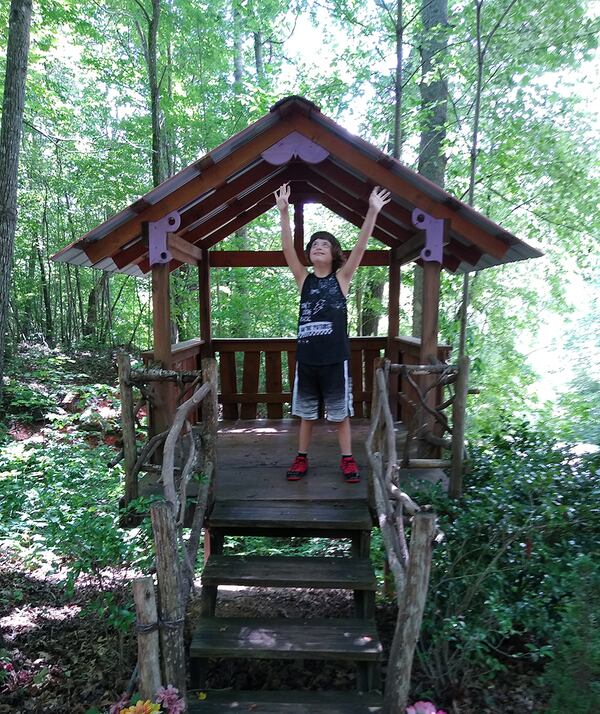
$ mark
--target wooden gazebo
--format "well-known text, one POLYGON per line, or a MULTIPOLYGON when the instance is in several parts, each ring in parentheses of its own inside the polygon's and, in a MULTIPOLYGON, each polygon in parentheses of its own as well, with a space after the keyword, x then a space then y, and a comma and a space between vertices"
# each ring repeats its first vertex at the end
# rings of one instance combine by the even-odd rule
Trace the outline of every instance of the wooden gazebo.
MULTIPOLYGON (((391 562, 399 593, 404 582, 426 589, 435 518, 432 513, 417 513, 411 498, 399 500, 394 418, 409 424, 417 410, 414 375, 445 371, 449 348, 437 345, 440 269, 460 273, 539 256, 539 252, 378 149, 343 129, 303 97, 289 97, 275 104, 268 114, 54 256, 57 261, 139 276, 152 274, 154 349, 145 358, 179 374, 204 367, 202 390, 213 395, 210 407, 204 399, 204 424, 215 424, 216 357, 223 421, 217 447, 205 470, 206 482, 200 487, 194 516, 195 554, 200 526, 205 526, 205 566, 202 578, 202 621, 191 642, 192 684, 205 690, 206 668, 213 658, 342 660, 356 663, 356 684, 361 693, 295 691, 216 691, 190 703, 189 711, 202 714, 251 709, 272 714, 283 711, 328 714, 380 714, 404 710, 411 664, 424 598, 407 585, 387 671, 385 702, 380 695, 379 665, 383 654, 374 619, 376 581, 369 555, 375 491, 376 508, 388 555, 400 547, 391 562), (373 234, 383 248, 365 252, 363 265, 389 266, 388 335, 351 338, 351 363, 357 424, 352 431, 363 443, 357 457, 366 465, 365 446, 373 472, 359 484, 346 484, 327 464, 336 439, 326 425, 319 425, 315 446, 317 467, 300 483, 289 484, 282 474, 296 437, 284 418, 284 404, 290 402, 295 359, 294 338, 213 338, 211 327, 210 268, 285 266, 282 251, 213 251, 217 244, 274 206, 273 191, 286 181, 291 183, 295 248, 303 260, 305 203, 318 202, 355 226, 362 225, 374 184, 390 190, 392 199, 379 215, 373 234), (354 592, 355 612, 353 618, 291 618, 285 617, 221 618, 217 609, 218 588, 225 584, 264 587, 332 588, 354 592), (238 557, 225 554, 223 540, 231 535, 312 536, 350 540, 349 557, 238 557), (184 262, 199 268, 200 337, 172 346, 170 339, 169 274, 184 262), (400 267, 416 259, 425 269, 421 339, 399 336, 400 267), (414 516, 409 558, 402 523, 403 508, 414 516), (374 372, 376 387, 372 425, 359 421, 372 411, 374 372), (268 422, 255 423, 258 405, 263 403, 268 422), (383 368, 373 366, 383 354, 392 362, 383 368), (372 451, 384 424, 387 437, 379 439, 376 460, 372 451), (391 547, 385 538, 394 529, 391 547)), ((183 660, 183 607, 178 602, 173 610, 160 615, 171 627, 162 636, 177 637, 180 660, 166 657, 162 683, 186 688, 186 667, 173 664, 183 660)), ((175 404, 172 387, 165 382, 154 392, 151 415, 153 431, 165 433, 172 423, 175 404)), ((141 681, 142 695, 151 697, 160 683, 160 671, 152 683, 141 681)), ((130 441, 130 467, 141 460, 133 435, 130 441)), ((133 431, 133 404, 129 398, 126 411, 133 431)), ((180 590, 173 576, 166 591, 177 594, 180 590)), ((178 558, 176 546, 173 557, 163 559, 171 566, 178 558)), ((432 445, 447 443, 432 433, 432 445)))
MULTIPOLYGON (((214 246, 274 206, 273 191, 287 180, 291 183, 291 202, 294 206, 294 239, 298 254, 302 257, 304 240, 303 208, 306 203, 318 202, 357 227, 363 223, 372 186, 379 185, 391 191, 392 199, 379 216, 373 234, 383 247, 365 253, 363 265, 389 265, 389 326, 387 336, 352 338, 352 369, 356 416, 368 415, 373 358, 382 352, 394 362, 425 363, 438 356, 437 334, 440 272, 442 267, 454 273, 479 270, 496 265, 539 256, 539 252, 388 155, 349 132, 321 113, 318 107, 302 97, 292 96, 277 102, 268 114, 53 256, 57 261, 139 276, 152 274, 154 343, 153 359, 167 369, 197 369, 201 355, 220 356, 220 396, 224 418, 256 418, 258 403, 265 403, 268 418, 282 417, 284 403, 290 400, 289 375, 293 374, 294 339, 212 338, 209 270, 213 267, 285 266, 282 251, 212 251, 214 246), (184 262, 199 267, 200 339, 172 345, 170 339, 169 274, 184 262), (421 339, 399 336, 400 267, 416 259, 424 266, 424 290, 421 339), (259 392, 260 353, 265 352, 264 392, 259 392), (235 374, 235 352, 244 352, 243 375, 235 374), (288 354, 286 375, 282 374, 282 353, 288 354)), ((162 407, 156 407, 153 417, 157 430, 168 426, 172 415, 171 400, 165 399, 162 407)), ((407 419, 398 398, 390 400, 396 417, 407 419)))

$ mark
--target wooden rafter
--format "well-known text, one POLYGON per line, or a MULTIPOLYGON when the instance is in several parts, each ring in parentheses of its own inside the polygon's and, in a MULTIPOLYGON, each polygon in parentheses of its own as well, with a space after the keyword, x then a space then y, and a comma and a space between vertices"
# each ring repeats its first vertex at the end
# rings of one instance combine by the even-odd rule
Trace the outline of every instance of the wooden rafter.
POLYGON ((214 188, 258 158, 260 153, 298 128, 299 116, 290 116, 269 128, 215 164, 210 165, 202 173, 156 203, 146 208, 134 218, 108 234, 99 240, 84 246, 87 257, 94 264, 107 257, 115 254, 118 250, 141 234, 142 222, 158 220, 170 212, 178 209, 193 201, 199 196, 214 188))
POLYGON ((304 117, 298 116, 298 123, 300 132, 312 141, 319 144, 337 156, 343 157, 345 162, 379 185, 405 198, 413 204, 437 218, 449 219, 452 229, 497 259, 502 259, 510 247, 507 243, 491 235, 445 205, 434 200, 404 179, 392 173, 382 165, 362 153, 350 143, 333 134, 330 130, 304 117))

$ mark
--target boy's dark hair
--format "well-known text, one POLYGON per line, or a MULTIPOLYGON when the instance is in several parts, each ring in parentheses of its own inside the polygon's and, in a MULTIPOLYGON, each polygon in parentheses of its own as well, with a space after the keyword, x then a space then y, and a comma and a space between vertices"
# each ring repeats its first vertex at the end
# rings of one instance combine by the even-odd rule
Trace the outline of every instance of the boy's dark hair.
POLYGON ((332 258, 332 269, 334 273, 345 264, 346 260, 340 244, 333 234, 326 231, 318 231, 311 235, 311 236, 305 250, 306 257, 309 265, 312 265, 310 258, 310 251, 314 242, 317 240, 326 240, 331 244, 332 258))

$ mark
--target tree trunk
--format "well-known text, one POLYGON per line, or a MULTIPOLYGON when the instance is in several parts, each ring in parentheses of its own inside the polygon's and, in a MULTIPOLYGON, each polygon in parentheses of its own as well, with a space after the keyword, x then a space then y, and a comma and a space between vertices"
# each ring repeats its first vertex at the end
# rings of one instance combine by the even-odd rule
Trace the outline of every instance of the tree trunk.
POLYGON ((366 281, 364 293, 362 297, 362 313, 360 335, 377 335, 380 316, 380 311, 376 306, 381 303, 383 297, 384 281, 374 276, 369 276, 366 281))
MULTIPOLYGON (((436 58, 441 60, 447 48, 447 33, 448 23, 447 0, 422 0, 421 14, 423 25, 423 35, 420 43, 422 78, 420 86, 421 98, 421 113, 423 120, 418 167, 419 173, 444 188, 446 162, 443 146, 446 135, 448 89, 447 82, 440 69, 436 67, 436 58)), ((412 334, 416 337, 420 337, 423 294, 423 281, 422 268, 416 265, 414 270, 412 334)))
POLYGON ((160 91, 157 64, 157 42, 161 8, 159 0, 152 0, 152 16, 149 21, 148 32, 147 65, 151 105, 152 133, 152 167, 153 183, 156 187, 166 179, 165 160, 165 152, 163 144, 161 120, 160 99, 160 91))
POLYGON ((253 33, 254 43, 255 64, 257 76, 259 83, 264 80, 265 76, 264 60, 262 47, 263 39, 262 33, 260 30, 253 33))
POLYGON ((394 94, 395 92, 394 122, 393 145, 393 154, 394 158, 399 159, 401 155, 402 145, 402 130, 401 126, 402 112, 403 86, 403 0, 397 0, 397 12, 395 32, 396 32, 396 60, 394 94))
POLYGON ((0 134, 0 402, 2 398, 2 380, 4 363, 5 335, 8 323, 9 298, 11 282, 12 264, 17 215, 17 183, 22 130, 32 5, 32 0, 12 0, 10 9, 5 79, 0 134))

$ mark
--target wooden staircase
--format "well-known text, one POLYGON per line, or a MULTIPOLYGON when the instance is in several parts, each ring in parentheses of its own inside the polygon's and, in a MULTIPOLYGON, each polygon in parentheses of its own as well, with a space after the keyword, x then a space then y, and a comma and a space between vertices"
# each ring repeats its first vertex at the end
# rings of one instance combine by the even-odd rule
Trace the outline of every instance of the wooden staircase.
POLYGON ((338 691, 207 691, 205 700, 190 698, 189 711, 198 714, 249 711, 264 714, 368 714, 382 711, 380 672, 381 647, 374 620, 376 582, 369 555, 372 520, 366 499, 317 502, 309 500, 243 501, 216 501, 208 520, 210 554, 202 576, 202 618, 191 642, 192 688, 204 689, 208 658, 233 658, 299 660, 332 660, 356 663, 358 692, 338 691), (328 618, 323 611, 310 618, 259 617, 255 618, 215 617, 218 588, 222 585, 238 585, 258 587, 324 588, 353 591, 355 610, 353 618, 328 618), (321 537, 350 539, 352 546, 352 556, 338 557, 224 556, 223 551, 224 538, 232 535, 244 535, 321 537))

